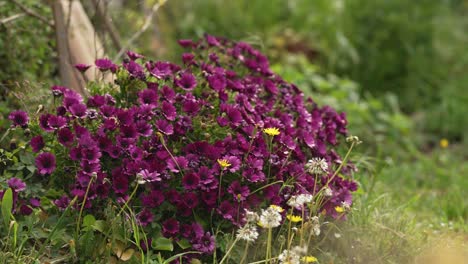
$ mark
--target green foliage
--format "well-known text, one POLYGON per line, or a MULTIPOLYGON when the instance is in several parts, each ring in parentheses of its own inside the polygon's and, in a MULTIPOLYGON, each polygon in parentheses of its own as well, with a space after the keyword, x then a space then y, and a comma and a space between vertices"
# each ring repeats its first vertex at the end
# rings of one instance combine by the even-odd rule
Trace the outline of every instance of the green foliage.
POLYGON ((7 229, 8 229, 10 224, 10 220, 12 217, 11 213, 13 206, 13 195, 12 190, 13 189, 9 188, 3 193, 3 196, 1 204, 1 212, 4 224, 7 229))
MULTIPOLYGON (((55 36, 54 29, 35 17, 26 14, 15 4, 11 1, 2 1, 0 4, 0 18, 7 18, 19 14, 24 14, 9 22, 0 24, 0 65, 0 84, 8 89, 16 81, 28 80, 33 82, 38 81, 50 80, 55 74, 56 69, 54 58, 56 56, 55 43, 55 36)), ((47 19, 52 20, 52 11, 50 6, 41 1, 29 0, 24 0, 19 2, 47 19)))
POLYGON ((385 97, 384 100, 380 100, 370 95, 361 96, 359 92, 359 86, 357 83, 345 78, 340 78, 333 74, 327 74, 321 73, 319 67, 309 63, 303 56, 289 56, 286 63, 272 65, 273 70, 282 76, 287 80, 295 84, 303 90, 306 96, 310 96, 318 105, 328 105, 334 108, 338 111, 346 113, 349 124, 350 134, 357 135, 366 142, 365 146, 377 148, 383 144, 387 146, 381 148, 388 153, 392 145, 395 147, 402 144, 415 144, 410 142, 409 136, 412 140, 415 136, 413 132, 414 126, 411 120, 401 112, 396 97, 390 94, 385 97))
MULTIPOLYGON (((468 103, 465 90, 468 59, 466 52, 468 22, 466 5, 459 1, 434 1, 430 0, 416 1, 399 0, 393 1, 343 0, 247 1, 220 1, 212 0, 186 1, 174 0, 167 3, 158 16, 159 31, 170 39, 164 46, 174 47, 173 39, 197 37, 205 33, 239 39, 259 45, 281 62, 289 56, 289 52, 304 54, 326 72, 344 76, 359 83, 358 93, 366 96, 370 94, 378 99, 385 98, 388 92, 395 94, 404 113, 423 112, 420 127, 429 132, 460 140, 468 129, 465 115, 468 103)), ((162 57, 172 57, 177 49, 167 49, 162 57)))

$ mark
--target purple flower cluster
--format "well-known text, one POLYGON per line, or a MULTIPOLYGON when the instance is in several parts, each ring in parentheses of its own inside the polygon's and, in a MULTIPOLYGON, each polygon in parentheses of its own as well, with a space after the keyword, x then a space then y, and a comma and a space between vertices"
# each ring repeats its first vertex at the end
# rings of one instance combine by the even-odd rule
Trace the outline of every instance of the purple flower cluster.
MULTIPOLYGON (((243 224, 245 210, 273 204, 284 206, 290 196, 304 193, 314 195, 327 184, 334 194, 323 205, 324 211, 333 216, 335 207, 351 203, 351 192, 357 189, 353 181, 339 177, 332 177, 333 171, 320 175, 310 173, 305 166, 310 158, 323 158, 330 168, 336 168, 342 161, 335 149, 346 134, 346 116, 327 106, 319 107, 310 98, 305 100, 301 91, 272 72, 266 57, 248 44, 210 36, 199 41, 181 40, 180 44, 190 50, 183 55, 184 67, 168 62, 145 61, 144 56, 131 52, 127 52, 128 58, 121 67, 106 59, 97 60, 96 65, 100 71, 113 71, 118 77, 116 83, 123 86, 135 84, 139 87, 134 94, 126 94, 124 98, 135 98, 134 101, 122 103, 118 94, 94 94, 86 100, 71 90, 57 86, 52 88, 53 95, 61 98, 61 104, 54 112, 42 114, 38 121, 42 135, 34 135, 31 144, 33 151, 37 152, 36 163, 40 175, 53 174, 58 164, 66 164, 71 172, 61 176, 65 182, 73 182, 64 191, 68 194, 54 202, 63 210, 73 197, 79 197, 89 211, 108 200, 127 201, 132 190, 137 187, 136 199, 130 201, 130 205, 138 205, 137 217, 142 226, 150 227, 156 216, 163 236, 176 240, 184 238, 192 244, 193 249, 210 254, 215 250, 215 239, 208 223, 199 223, 196 219, 212 219, 211 225, 223 224, 223 228, 230 229, 243 224), (278 128, 279 134, 274 136, 263 133, 266 128, 278 128), (45 134, 56 139, 52 142, 44 142, 45 134), (89 192, 84 202, 85 192, 89 185, 89 192), (53 153, 67 153, 56 157, 53 153)), ((14 125, 24 126, 27 120, 19 113, 11 114, 14 125)), ((342 173, 347 174, 353 169, 352 164, 343 167, 342 173)), ((128 87, 124 91, 135 91, 128 87)))
MULTIPOLYGON (((40 200, 36 198, 30 198, 29 200, 25 198, 22 194, 26 189, 26 183, 20 179, 14 177, 7 180, 8 187, 12 190, 13 197, 13 201, 12 212, 14 214, 29 215, 33 212, 33 208, 37 208, 40 207, 40 200)), ((5 190, 0 190, 0 200, 2 200, 4 195, 5 190)))

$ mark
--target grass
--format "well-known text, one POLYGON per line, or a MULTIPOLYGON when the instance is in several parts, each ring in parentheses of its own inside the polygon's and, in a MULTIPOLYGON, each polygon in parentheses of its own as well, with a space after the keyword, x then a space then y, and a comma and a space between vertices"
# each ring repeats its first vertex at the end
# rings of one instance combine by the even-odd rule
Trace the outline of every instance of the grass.
POLYGON ((370 172, 364 171, 359 179, 362 188, 356 195, 352 213, 347 221, 338 225, 342 231, 328 237, 322 249, 321 263, 432 263, 436 264, 449 263, 458 263, 468 256, 467 244, 468 238, 468 227, 466 223, 468 216, 468 201, 466 197, 468 166, 463 146, 451 146, 447 148, 437 147, 428 152, 406 157, 396 149, 393 154, 383 158, 383 162, 373 162, 378 166, 370 172))

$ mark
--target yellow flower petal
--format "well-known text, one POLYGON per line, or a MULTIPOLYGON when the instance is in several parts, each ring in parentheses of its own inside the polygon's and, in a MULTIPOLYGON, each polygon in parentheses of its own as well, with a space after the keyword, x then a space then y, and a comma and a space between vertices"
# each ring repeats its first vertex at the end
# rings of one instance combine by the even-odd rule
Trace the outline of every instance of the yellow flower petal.
POLYGON ((224 159, 218 159, 217 161, 219 165, 223 168, 225 168, 231 166, 231 165, 228 160, 224 159))
POLYGON ((442 138, 439 143, 440 147, 443 148, 447 148, 449 145, 449 141, 447 139, 443 138, 442 138))
POLYGON ((285 210, 281 207, 277 205, 270 205, 270 209, 271 208, 275 210, 280 213, 284 211, 285 210))
POLYGON ((302 221, 302 217, 301 216, 291 215, 287 215, 287 219, 294 223, 302 221))
POLYGON ((306 263, 311 263, 316 262, 319 260, 316 257, 312 256, 306 256, 302 258, 302 261, 306 263))
POLYGON ((280 132, 278 128, 266 128, 262 131, 264 131, 264 133, 270 136, 276 136, 280 134, 280 132))
POLYGON ((345 210, 344 208, 340 206, 336 206, 335 209, 335 211, 339 213, 343 213, 345 210))

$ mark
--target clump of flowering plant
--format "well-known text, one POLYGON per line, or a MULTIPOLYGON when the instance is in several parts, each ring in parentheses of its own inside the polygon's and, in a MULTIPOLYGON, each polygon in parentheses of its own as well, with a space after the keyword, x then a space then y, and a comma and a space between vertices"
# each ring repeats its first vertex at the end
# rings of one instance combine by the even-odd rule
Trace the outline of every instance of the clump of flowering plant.
MULTIPOLYGON (((354 168, 351 164, 344 164, 336 149, 346 134, 346 116, 327 106, 319 107, 311 98, 305 99, 299 89, 271 71, 266 57, 248 44, 207 35, 200 41, 182 40, 178 43, 189 50, 182 55, 183 65, 168 62, 147 60, 141 55, 131 52, 120 66, 107 59, 96 60, 96 67, 104 73, 109 70, 115 78, 115 84, 103 88, 97 84, 90 84, 91 95, 87 98, 65 87, 53 86, 52 91, 56 105, 36 118, 29 118, 22 112, 13 112, 10 118, 16 126, 25 127, 28 121, 32 132, 31 147, 36 154, 37 180, 63 193, 54 203, 64 210, 72 199, 77 198, 76 208, 97 213, 109 200, 134 209, 139 222, 149 237, 163 236, 174 241, 187 241, 191 249, 211 256, 216 249, 216 233, 229 232, 246 225, 246 212, 273 205, 287 209, 292 197, 313 196, 326 189, 327 195, 320 205, 319 211, 332 217, 342 217, 334 208, 352 204, 351 192, 357 189, 356 183, 341 176, 350 174, 354 168), (335 173, 338 166, 340 174, 335 173)), ((278 212, 274 220, 265 223, 279 224, 286 218, 278 212)), ((90 67, 79 66, 77 70, 84 71, 90 67)))

